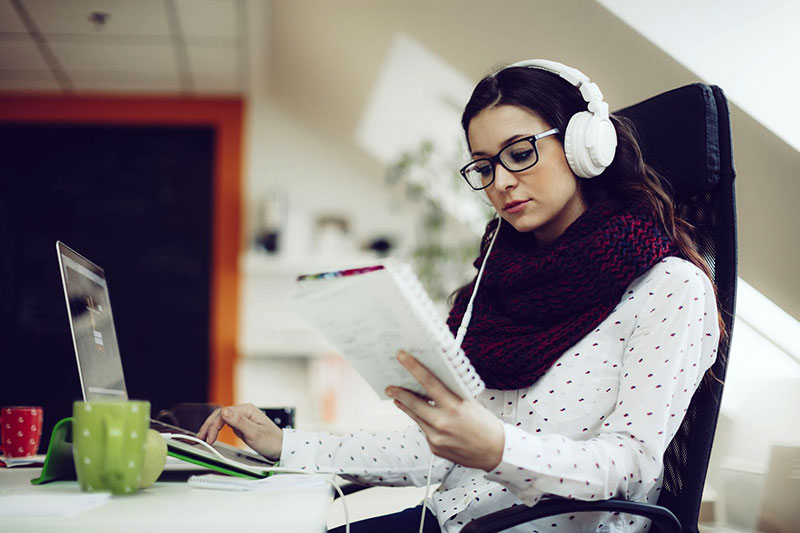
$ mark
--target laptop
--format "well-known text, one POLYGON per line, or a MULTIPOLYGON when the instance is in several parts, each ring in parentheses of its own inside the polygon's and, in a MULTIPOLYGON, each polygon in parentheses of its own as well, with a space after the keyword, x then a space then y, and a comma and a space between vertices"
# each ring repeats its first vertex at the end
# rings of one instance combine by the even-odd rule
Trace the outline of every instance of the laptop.
MULTIPOLYGON (((104 270, 99 266, 58 240, 56 246, 73 342, 84 400, 115 400, 126 401, 128 397, 104 270)), ((260 478, 267 477, 268 473, 265 469, 274 465, 259 454, 217 442, 212 447, 226 459, 221 459, 201 444, 185 440, 167 439, 168 455, 218 471, 239 476, 260 478)), ((151 427, 159 432, 197 436, 192 432, 151 418, 151 427)))

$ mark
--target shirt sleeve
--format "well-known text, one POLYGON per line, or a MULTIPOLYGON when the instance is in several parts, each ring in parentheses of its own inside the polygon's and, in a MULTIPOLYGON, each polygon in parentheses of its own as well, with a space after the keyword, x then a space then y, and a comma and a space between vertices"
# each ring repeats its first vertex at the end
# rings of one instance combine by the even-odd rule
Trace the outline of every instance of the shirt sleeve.
POLYGON ((430 461, 433 457, 432 483, 440 483, 453 467, 453 463, 433 455, 422 431, 415 424, 402 431, 375 434, 363 431, 357 431, 345 435, 284 429, 280 464, 285 467, 337 473, 343 477, 362 484, 394 486, 424 486, 427 482, 430 461))
POLYGON ((666 267, 658 270, 651 283, 644 288, 645 303, 635 318, 633 329, 622 360, 619 392, 614 409, 605 419, 598 434, 589 440, 573 440, 557 434, 538 436, 506 423, 503 461, 485 476, 504 485, 528 505, 533 505, 545 494, 584 500, 601 500, 613 497, 642 501, 661 479, 664 452, 678 429, 694 392, 716 358, 719 334, 715 295, 709 279, 693 265, 685 261, 676 268, 666 267))

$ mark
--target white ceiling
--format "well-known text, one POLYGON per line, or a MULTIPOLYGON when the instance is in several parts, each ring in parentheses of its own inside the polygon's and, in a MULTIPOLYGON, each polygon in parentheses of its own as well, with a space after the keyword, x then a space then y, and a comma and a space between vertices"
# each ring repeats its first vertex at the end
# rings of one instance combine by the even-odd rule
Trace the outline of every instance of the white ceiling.
POLYGON ((5 91, 110 92, 185 94, 242 94, 247 84, 247 40, 244 1, 237 0, 0 0, 0 89, 5 91), (96 24, 90 19, 94 13, 107 14, 105 24, 96 24))
POLYGON ((639 0, 597 0, 603 5, 660 48, 665 51, 703 79, 709 80, 725 89, 727 97, 795 148, 800 151, 800 131, 797 127, 798 116, 792 91, 779 89, 800 86, 800 69, 794 68, 800 48, 800 33, 796 29, 800 14, 800 4, 795 0, 775 0, 757 5, 750 0, 672 0, 668 2, 643 2, 639 0), (765 98, 765 89, 771 85, 776 88, 765 98))

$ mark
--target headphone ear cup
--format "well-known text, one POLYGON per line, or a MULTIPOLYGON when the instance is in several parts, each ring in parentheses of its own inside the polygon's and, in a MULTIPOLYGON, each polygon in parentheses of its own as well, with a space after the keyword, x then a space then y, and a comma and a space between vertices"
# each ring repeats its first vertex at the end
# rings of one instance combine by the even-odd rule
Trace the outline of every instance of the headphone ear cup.
POLYGON ((616 131, 612 122, 607 118, 601 118, 595 115, 590 120, 586 128, 586 138, 589 155, 593 164, 602 169, 600 173, 612 163, 616 151, 617 143, 617 138, 616 131))
POLYGON ((615 130, 610 120, 600 118, 596 115, 588 111, 575 113, 568 123, 564 146, 567 160, 573 172, 581 178, 593 178, 602 173, 612 161, 615 153, 617 143, 615 130))
POLYGON ((567 161, 571 169, 578 177, 585 178, 590 178, 596 176, 599 172, 595 173, 585 142, 586 126, 592 115, 588 110, 574 114, 569 121, 565 134, 564 148, 567 161))

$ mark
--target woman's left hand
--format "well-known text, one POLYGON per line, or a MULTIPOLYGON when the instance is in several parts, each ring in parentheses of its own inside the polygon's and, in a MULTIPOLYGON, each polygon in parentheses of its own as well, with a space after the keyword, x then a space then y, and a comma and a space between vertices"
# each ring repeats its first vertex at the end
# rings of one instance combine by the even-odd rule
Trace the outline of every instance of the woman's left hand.
POLYGON ((401 364, 409 371, 425 390, 429 401, 406 389, 392 386, 386 389, 387 395, 394 399, 395 405, 412 418, 424 432, 433 454, 467 467, 478 468, 490 471, 501 462, 504 443, 504 433, 502 422, 475 399, 463 400, 450 391, 441 381, 411 355, 401 351, 397 357, 401 364))

